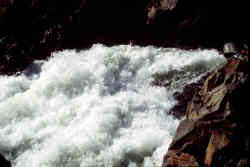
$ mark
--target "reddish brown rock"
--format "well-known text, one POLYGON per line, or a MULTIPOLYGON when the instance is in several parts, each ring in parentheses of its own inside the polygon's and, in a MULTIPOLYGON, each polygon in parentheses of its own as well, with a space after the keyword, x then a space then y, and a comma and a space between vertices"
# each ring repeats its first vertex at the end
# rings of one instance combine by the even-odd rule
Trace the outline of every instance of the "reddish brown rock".
POLYGON ((228 145, 230 141, 229 140, 224 132, 214 131, 213 131, 211 136, 210 139, 208 146, 207 146, 205 158, 204 162, 205 166, 211 166, 214 154, 218 151, 222 149, 228 145))
POLYGON ((183 167, 183 164, 180 164, 180 155, 189 155, 184 157, 189 158, 189 162, 197 162, 198 166, 215 167, 247 166, 248 148, 248 142, 249 136, 247 126, 247 111, 249 111, 249 101, 243 97, 247 95, 247 90, 249 89, 248 68, 248 62, 245 60, 241 60, 233 58, 232 57, 224 67, 210 74, 204 82, 202 88, 196 91, 192 99, 187 106, 186 117, 180 124, 178 128, 175 136, 164 159, 163 167, 183 167))
POLYGON ((197 167, 199 166, 197 161, 196 160, 192 155, 185 153, 181 153, 179 154, 175 151, 170 151, 167 156, 168 157, 166 162, 168 163, 164 165, 167 167, 169 166, 173 166, 190 167, 197 167))

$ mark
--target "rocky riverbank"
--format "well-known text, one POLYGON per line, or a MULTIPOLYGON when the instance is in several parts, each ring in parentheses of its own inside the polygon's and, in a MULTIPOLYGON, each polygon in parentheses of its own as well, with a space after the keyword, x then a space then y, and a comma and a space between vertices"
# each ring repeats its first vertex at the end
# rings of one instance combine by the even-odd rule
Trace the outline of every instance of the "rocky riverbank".
POLYGON ((248 100, 244 97, 247 97, 247 91, 249 87, 248 70, 248 62, 245 60, 241 60, 233 58, 232 57, 224 67, 208 75, 201 89, 197 90, 191 100, 188 104, 186 110, 186 119, 181 122, 177 130, 175 138, 174 138, 164 159, 163 167, 196 167, 200 166, 213 167, 230 167, 234 166, 241 167, 248 167, 248 143, 249 135, 247 127, 247 113, 249 110, 248 100))

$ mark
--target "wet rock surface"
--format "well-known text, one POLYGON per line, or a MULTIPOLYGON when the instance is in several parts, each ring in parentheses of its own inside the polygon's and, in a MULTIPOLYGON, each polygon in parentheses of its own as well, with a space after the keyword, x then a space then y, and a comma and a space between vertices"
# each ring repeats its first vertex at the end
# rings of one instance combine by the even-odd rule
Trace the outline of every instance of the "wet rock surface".
POLYGON ((189 84, 185 86, 183 92, 176 92, 174 95, 175 98, 178 102, 172 109, 170 112, 170 114, 172 114, 176 117, 180 119, 181 118, 184 116, 185 116, 186 111, 186 107, 188 104, 188 103, 192 98, 195 93, 196 92, 201 89, 203 82, 205 79, 207 75, 206 75, 196 83, 189 84))
POLYGON ((183 167, 182 163, 188 166, 208 166, 217 167, 247 166, 248 148, 248 144, 249 134, 247 128, 247 111, 249 111, 248 103, 246 98, 249 85, 248 72, 248 62, 245 60, 241 60, 233 58, 232 57, 224 67, 208 75, 200 89, 196 90, 191 100, 188 104, 186 110, 186 118, 180 123, 175 136, 164 159, 163 167, 183 167), (187 155, 183 159, 181 155, 187 155))

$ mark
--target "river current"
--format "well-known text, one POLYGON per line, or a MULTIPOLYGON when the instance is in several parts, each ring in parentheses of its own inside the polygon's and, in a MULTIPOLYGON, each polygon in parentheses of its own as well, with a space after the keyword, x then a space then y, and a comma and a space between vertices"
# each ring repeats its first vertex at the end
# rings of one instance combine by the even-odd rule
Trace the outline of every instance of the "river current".
POLYGON ((215 50, 193 50, 189 51, 172 48, 156 48, 151 46, 143 47, 128 45, 124 45, 109 47, 96 43, 92 48, 80 51, 74 50, 66 50, 54 53, 48 60, 34 62, 34 64, 21 74, 13 76, 0 76, 0 152, 12 162, 13 167, 161 167, 163 158, 174 135, 180 121, 168 113, 177 102, 172 95, 177 91, 181 91, 185 85, 196 81, 208 72, 225 62, 224 57, 215 50), (167 82, 168 87, 153 86, 154 74, 165 74, 174 72, 167 82))

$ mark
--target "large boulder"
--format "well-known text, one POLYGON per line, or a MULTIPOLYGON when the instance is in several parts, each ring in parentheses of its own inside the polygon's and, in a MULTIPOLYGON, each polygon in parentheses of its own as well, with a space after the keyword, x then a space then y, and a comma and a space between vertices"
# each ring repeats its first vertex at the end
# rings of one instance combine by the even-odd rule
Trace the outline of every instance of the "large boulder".
POLYGON ((224 67, 210 74, 204 82, 202 88, 195 92, 194 96, 187 106, 186 117, 180 124, 178 128, 175 136, 164 159, 163 167, 183 167, 182 163, 187 166, 226 167, 236 166, 243 167, 247 167, 248 151, 248 142, 249 136, 247 128, 247 111, 249 111, 249 105, 247 99, 243 98, 248 96, 247 90, 249 86, 248 71, 248 61, 231 58, 224 67))

